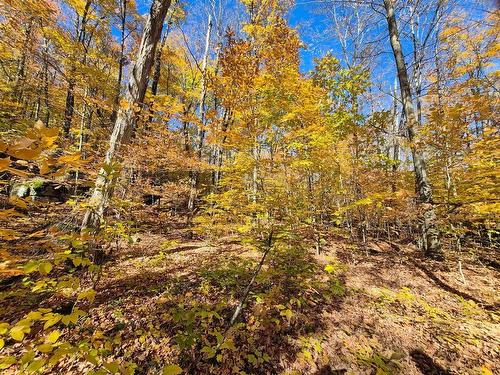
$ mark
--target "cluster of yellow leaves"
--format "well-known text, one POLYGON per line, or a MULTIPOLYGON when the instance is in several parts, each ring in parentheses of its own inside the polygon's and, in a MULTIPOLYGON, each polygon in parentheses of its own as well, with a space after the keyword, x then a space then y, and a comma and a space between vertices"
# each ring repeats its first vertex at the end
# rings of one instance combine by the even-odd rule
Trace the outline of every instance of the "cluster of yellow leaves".
POLYGON ((15 175, 22 177, 26 177, 32 174, 21 169, 16 168, 16 165, 26 166, 30 163, 36 163, 39 167, 39 174, 46 176, 60 176, 70 169, 76 168, 82 165, 79 153, 72 153, 56 157, 50 155, 50 151, 56 147, 55 143, 58 137, 59 130, 56 128, 48 128, 39 120, 33 128, 28 131, 25 136, 17 138, 8 143, 0 141, 0 151, 9 156, 5 158, 0 159, 0 171, 7 171, 15 175))

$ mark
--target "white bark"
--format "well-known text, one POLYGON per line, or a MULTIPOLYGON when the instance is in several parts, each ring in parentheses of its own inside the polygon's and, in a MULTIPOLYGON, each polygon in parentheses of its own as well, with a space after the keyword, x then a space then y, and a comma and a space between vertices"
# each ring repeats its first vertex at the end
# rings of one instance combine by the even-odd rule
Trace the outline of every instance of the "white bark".
POLYGON ((151 69, 157 44, 160 37, 165 17, 171 2, 170 0, 153 0, 148 17, 145 23, 141 41, 134 64, 131 71, 124 98, 126 104, 120 107, 110 140, 108 150, 105 156, 104 165, 101 169, 95 182, 95 187, 90 202, 91 209, 86 212, 82 227, 91 226, 95 227, 101 219, 112 195, 113 187, 116 177, 116 171, 109 172, 114 169, 114 165, 117 160, 118 152, 123 144, 127 143, 137 120, 135 108, 143 103, 148 83, 149 74, 151 69))
POLYGON ((408 138, 411 144, 411 148, 416 182, 416 190, 419 203, 422 209, 422 228, 424 249, 427 255, 434 258, 442 258, 442 253, 440 248, 439 233, 436 224, 436 214, 433 205, 432 190, 428 178, 425 163, 424 154, 414 145, 415 137, 415 127, 417 123, 417 117, 413 107, 413 103, 407 69, 398 32, 393 0, 384 0, 391 45, 396 63, 397 73, 399 81, 404 114, 406 119, 408 138))
MULTIPOLYGON (((208 56, 210 45, 210 41, 212 25, 212 19, 209 13, 204 52, 201 70, 202 70, 201 87, 201 93, 199 106, 200 120, 200 125, 198 128, 195 149, 198 160, 201 161, 202 157, 202 152, 205 135, 204 124, 205 126, 206 108, 205 104, 206 100, 206 72, 208 60, 208 56)), ((199 172, 194 170, 191 180, 190 193, 188 201, 188 210, 191 211, 194 209, 194 203, 196 199, 198 183, 199 181, 199 172)))

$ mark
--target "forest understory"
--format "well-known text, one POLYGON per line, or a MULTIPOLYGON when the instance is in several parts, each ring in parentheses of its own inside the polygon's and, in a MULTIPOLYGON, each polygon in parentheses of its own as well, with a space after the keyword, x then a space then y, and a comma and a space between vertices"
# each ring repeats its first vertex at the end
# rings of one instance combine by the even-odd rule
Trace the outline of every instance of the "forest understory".
POLYGON ((500 375, 500 122, 500 12, 497 1, 489 0, 0 0, 0 374, 243 375, 358 374, 381 375, 500 375))
MULTIPOLYGON (((59 329, 69 343, 87 341, 102 354, 106 352, 105 370, 113 373, 115 364, 125 371, 132 362, 136 374, 157 374, 169 363, 178 364, 186 373, 205 374, 229 374, 243 372, 250 374, 483 374, 497 372, 500 340, 498 314, 499 262, 487 248, 470 247, 461 254, 449 252, 445 263, 428 260, 408 241, 369 238, 365 241, 350 239, 346 229, 334 229, 329 232, 319 255, 313 246, 303 252, 271 253, 252 287, 238 323, 230 327, 229 321, 262 254, 243 243, 236 236, 207 241, 192 235, 183 216, 165 205, 149 206, 138 204, 129 214, 131 218, 144 218, 134 222, 134 244, 121 240, 109 244, 102 262, 100 280, 94 284, 95 296, 78 307, 87 311, 78 325, 59 329)), ((75 309, 71 300, 42 293, 34 296, 29 291, 36 279, 27 284, 22 276, 2 274, 0 322, 16 322, 31 311, 41 308, 49 308, 56 313, 71 314, 75 309)), ((67 230, 69 213, 67 205, 56 205, 40 209, 23 224, 22 237, 8 241, 11 252, 20 264, 34 259, 41 261, 47 259, 43 249, 49 236, 58 234, 51 226, 67 230)), ((94 367, 90 358, 77 360, 69 354, 50 373, 81 374, 94 367)), ((17 356, 27 347, 36 346, 44 332, 39 324, 23 343, 14 344, 5 354, 17 356)), ((85 271, 77 267, 72 271, 88 284, 93 283, 84 276, 85 271)), ((3 373, 18 373, 6 368, 3 373)))

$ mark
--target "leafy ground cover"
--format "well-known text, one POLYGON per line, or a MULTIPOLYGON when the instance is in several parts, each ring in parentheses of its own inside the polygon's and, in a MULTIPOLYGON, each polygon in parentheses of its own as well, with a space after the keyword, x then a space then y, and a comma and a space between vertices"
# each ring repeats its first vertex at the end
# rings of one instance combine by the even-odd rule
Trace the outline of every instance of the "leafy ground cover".
MULTIPOLYGON (((499 330, 497 308, 498 270, 493 262, 485 266, 478 250, 461 259, 462 276, 458 269, 458 261, 451 255, 446 263, 422 259, 413 246, 374 240, 365 244, 355 243, 339 234, 331 235, 320 254, 299 244, 275 245, 251 289, 250 295, 237 322, 230 327, 229 320, 245 289, 261 256, 261 252, 236 238, 223 238, 215 242, 189 238, 181 223, 170 217, 168 226, 158 219, 137 224, 133 242, 116 241, 101 266, 100 277, 91 296, 80 297, 78 306, 68 305, 61 293, 52 293, 46 288, 34 288, 43 276, 2 274, 0 322, 14 323, 30 312, 44 308, 68 316, 82 310, 78 325, 66 324, 61 320, 51 323, 52 335, 47 338, 45 327, 35 323, 19 344, 11 331, 2 338, 2 371, 7 374, 34 370, 49 373, 131 373, 146 374, 171 373, 256 374, 488 374, 498 371, 499 330), (82 356, 75 348, 62 353, 58 362, 51 366, 49 358, 66 345, 84 350, 82 356), (22 362, 9 365, 8 358, 24 358, 24 368, 22 362), (47 361, 35 362, 46 357, 47 361)), ((9 241, 18 262, 36 257, 42 262, 48 256, 47 247, 51 221, 60 221, 67 210, 59 206, 60 212, 38 212, 30 218, 31 225, 24 228, 26 236, 9 241), (28 240, 31 247, 23 246, 28 240), (40 248, 35 245, 38 237, 40 248)), ((92 283, 81 268, 72 264, 72 272, 85 283, 92 283)), ((48 273, 59 273, 68 264, 56 265, 48 273)))

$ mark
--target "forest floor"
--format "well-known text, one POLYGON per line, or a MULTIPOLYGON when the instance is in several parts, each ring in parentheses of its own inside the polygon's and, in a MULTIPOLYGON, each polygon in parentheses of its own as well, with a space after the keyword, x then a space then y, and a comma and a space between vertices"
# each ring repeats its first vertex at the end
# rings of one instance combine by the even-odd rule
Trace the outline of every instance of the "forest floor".
MULTIPOLYGON (((63 328, 70 341, 88 339, 94 343, 109 340, 109 360, 135 362, 137 374, 157 374, 167 364, 179 364, 187 374, 228 374, 241 372, 248 374, 481 374, 500 373, 500 333, 497 292, 499 288, 498 263, 485 261, 476 251, 462 254, 462 277, 459 271, 457 254, 449 253, 446 262, 433 262, 422 258, 413 246, 373 239, 366 244, 355 243, 339 234, 331 235, 319 256, 312 250, 288 255, 281 253, 271 254, 256 282, 237 325, 228 330, 228 322, 262 254, 232 238, 211 243, 203 240, 188 240, 183 225, 173 216, 160 216, 150 207, 140 215, 151 219, 141 225, 137 235, 138 240, 134 245, 119 244, 105 263, 94 302, 86 307, 88 314, 76 328, 63 328)), ((56 307, 63 302, 55 298, 24 298, 28 294, 10 292, 15 285, 2 284, 0 320, 12 322, 35 307, 56 307)), ((36 237, 12 241, 11 248, 20 258, 46 255, 36 252, 36 237)), ((85 373, 91 363, 83 361, 72 361, 70 356, 58 369, 58 373, 85 373)), ((7 355, 23 348, 16 343, 7 355)), ((38 225, 46 220, 40 215, 38 225)), ((26 225, 27 233, 34 228, 26 225)))

